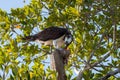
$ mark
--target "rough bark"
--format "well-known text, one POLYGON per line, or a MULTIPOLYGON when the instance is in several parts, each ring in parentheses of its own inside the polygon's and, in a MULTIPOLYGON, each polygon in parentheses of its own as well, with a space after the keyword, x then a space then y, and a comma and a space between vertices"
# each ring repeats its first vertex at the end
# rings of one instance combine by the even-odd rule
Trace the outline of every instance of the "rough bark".
POLYGON ((51 70, 56 70, 55 66, 55 62, 53 52, 50 56, 50 66, 51 70))
MULTIPOLYGON (((70 51, 69 50, 61 49, 54 49, 56 50, 52 53, 53 59, 54 57, 54 62, 51 63, 55 63, 53 64, 52 65, 56 64, 55 65, 55 70, 56 70, 58 74, 57 79, 58 80, 67 80, 67 77, 65 72, 65 68, 64 67, 67 62, 68 56, 69 58, 70 51)), ((52 67, 53 67, 53 66, 52 66, 52 67)))

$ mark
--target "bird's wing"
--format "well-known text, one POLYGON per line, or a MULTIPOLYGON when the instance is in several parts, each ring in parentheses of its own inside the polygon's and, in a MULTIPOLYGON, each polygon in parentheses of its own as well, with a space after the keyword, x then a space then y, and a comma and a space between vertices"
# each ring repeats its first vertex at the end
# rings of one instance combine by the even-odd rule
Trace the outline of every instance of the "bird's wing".
POLYGON ((24 38, 22 39, 31 41, 38 40, 45 41, 49 40, 53 40, 57 39, 65 34, 66 34, 67 30, 68 29, 56 27, 51 27, 47 28, 37 34, 31 36, 27 36, 24 38))
POLYGON ((47 28, 37 34, 33 35, 34 37, 35 35, 36 39, 43 41, 52 40, 54 40, 64 35, 67 31, 67 29, 63 28, 53 27, 49 27, 51 28, 47 28))

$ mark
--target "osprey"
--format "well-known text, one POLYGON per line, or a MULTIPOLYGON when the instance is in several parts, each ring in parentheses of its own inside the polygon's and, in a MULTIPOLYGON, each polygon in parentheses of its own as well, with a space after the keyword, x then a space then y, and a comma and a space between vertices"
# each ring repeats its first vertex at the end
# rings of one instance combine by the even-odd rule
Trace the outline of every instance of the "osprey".
POLYGON ((24 40, 32 41, 36 41, 41 43, 42 44, 50 46, 54 46, 56 48, 62 48, 67 49, 67 48, 71 42, 72 42, 73 38, 72 34, 70 33, 71 32, 66 29, 67 28, 54 27, 55 26, 47 28, 40 32, 34 35, 28 36, 27 35, 24 39, 23 37, 24 40))

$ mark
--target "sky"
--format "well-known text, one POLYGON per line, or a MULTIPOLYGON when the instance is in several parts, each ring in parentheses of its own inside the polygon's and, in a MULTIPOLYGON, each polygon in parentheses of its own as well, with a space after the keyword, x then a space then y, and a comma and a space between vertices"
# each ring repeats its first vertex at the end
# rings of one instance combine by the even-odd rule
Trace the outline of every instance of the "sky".
MULTIPOLYGON (((9 14, 12 7, 13 8, 21 8, 30 3, 31 0, 25 0, 25 3, 24 0, 1 0, 0 3, 0 9, 7 11, 9 14)), ((1 75, 1 70, 0 73, 1 75)))
MULTIPOLYGON (((13 9, 17 8, 21 8, 24 7, 24 6, 29 4, 31 0, 25 0, 25 2, 24 4, 24 0, 1 0, 0 3, 0 9, 4 10, 9 13, 10 13, 11 8, 15 8, 13 9)), ((22 61, 22 58, 20 57, 17 59, 20 61, 22 61)), ((3 75, 3 73, 0 69, 0 75, 3 75)), ((48 60, 44 60, 48 62, 51 60, 47 59, 48 60)), ((32 66, 34 64, 32 63, 29 65, 32 66)), ((11 74, 11 70, 10 69, 9 74, 11 74)), ((47 67, 49 65, 44 66, 47 67)), ((9 75, 8 76, 9 78, 9 75)))
MULTIPOLYGON (((10 13, 11 8, 21 8, 30 3, 31 0, 25 0, 25 3, 23 2, 24 0, 1 0, 0 3, 0 9, 4 10, 9 13, 10 13)), ((45 59, 45 62, 49 62, 50 61, 49 57, 46 61, 45 59)), ((0 75, 4 74, 3 73, 0 69, 0 75)), ((11 70, 10 69, 9 74, 11 74, 11 70)), ((32 67, 33 64, 34 63, 30 64, 32 67)), ((46 65, 45 67, 46 69, 48 65, 46 65)), ((21 58, 18 59, 21 61, 21 58)), ((6 76, 9 77, 9 76, 10 75, 6 76)))
POLYGON ((7 11, 9 14, 12 7, 13 8, 21 8, 25 5, 29 4, 31 0, 25 0, 25 2, 24 4, 24 0, 1 0, 0 3, 0 9, 7 11))
MULTIPOLYGON (((13 8, 21 8, 30 3, 31 0, 25 0, 25 3, 23 2, 24 0, 1 0, 0 3, 0 9, 7 11, 9 14, 12 7, 13 8)), ((0 75, 4 74, 3 73, 0 69, 0 75)), ((10 72, 11 72, 11 71, 10 70, 10 72)))

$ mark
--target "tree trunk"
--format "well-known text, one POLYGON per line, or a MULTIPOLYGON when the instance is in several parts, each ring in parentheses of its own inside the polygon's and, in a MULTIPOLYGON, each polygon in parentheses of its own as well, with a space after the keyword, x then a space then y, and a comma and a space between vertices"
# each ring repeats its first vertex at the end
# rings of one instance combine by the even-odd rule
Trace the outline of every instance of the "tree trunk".
POLYGON ((51 58, 52 60, 51 61, 52 61, 51 63, 52 63, 51 65, 52 65, 52 68, 54 68, 55 67, 55 69, 57 71, 58 74, 58 76, 57 76, 57 80, 67 80, 67 77, 65 72, 65 68, 64 67, 67 62, 67 59, 68 59, 70 52, 69 50, 65 50, 65 49, 55 49, 55 51, 52 53, 51 58), (53 62, 53 59, 54 59, 54 62, 53 62), (55 66, 53 67, 53 66, 55 66), (54 63, 54 64, 53 64, 54 63))

